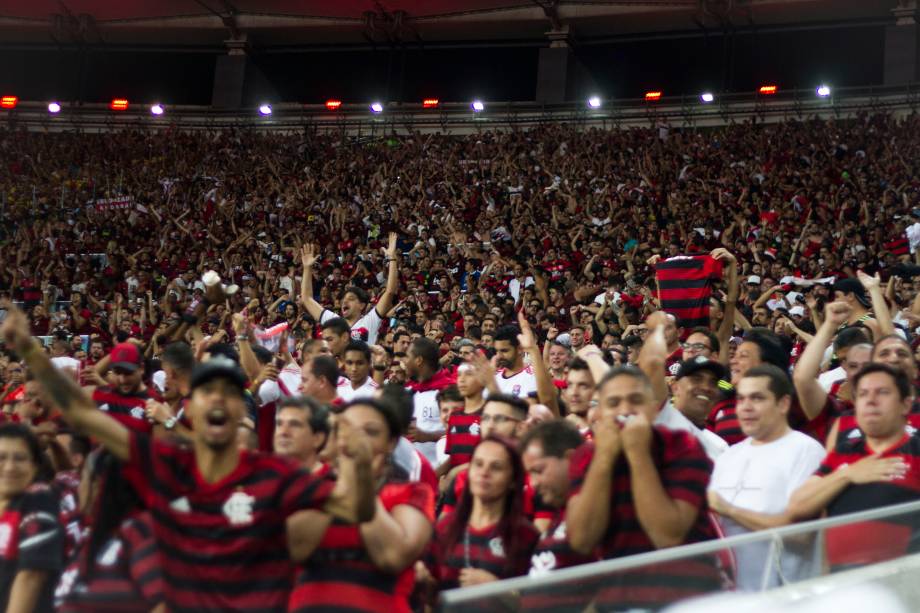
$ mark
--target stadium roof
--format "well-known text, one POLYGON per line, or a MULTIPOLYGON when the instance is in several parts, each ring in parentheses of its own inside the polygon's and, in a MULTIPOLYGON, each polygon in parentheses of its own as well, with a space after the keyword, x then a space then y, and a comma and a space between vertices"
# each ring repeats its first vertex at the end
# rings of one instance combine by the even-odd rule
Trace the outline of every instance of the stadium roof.
POLYGON ((568 27, 579 38, 704 30, 720 31, 725 27, 767 27, 779 25, 809 26, 825 22, 893 20, 892 11, 898 0, 400 0, 30 0, 0 3, 0 38, 5 46, 30 45, 74 46, 91 45, 169 47, 222 47, 227 39, 245 37, 251 45, 264 49, 307 46, 496 41, 544 41, 547 31, 568 27))

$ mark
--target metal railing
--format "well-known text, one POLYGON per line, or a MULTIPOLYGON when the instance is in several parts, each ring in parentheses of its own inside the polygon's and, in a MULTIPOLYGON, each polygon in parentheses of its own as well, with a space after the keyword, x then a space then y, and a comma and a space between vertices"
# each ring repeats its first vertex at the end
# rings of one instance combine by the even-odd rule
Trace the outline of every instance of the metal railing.
MULTIPOLYGON (((920 526, 920 501, 918 501, 830 518, 818 520, 721 539, 693 544, 557 570, 541 575, 537 578, 521 577, 442 592, 440 597, 441 611, 468 610, 500 599, 503 603, 518 602, 529 593, 547 593, 577 586, 598 585, 605 579, 666 564, 692 561, 752 545, 770 545, 769 553, 764 562, 764 579, 761 589, 768 587, 766 577, 775 566, 783 548, 782 544, 812 538, 820 553, 824 550, 823 543, 827 530, 871 521, 896 519, 903 524, 907 517, 915 520, 914 525, 920 526)), ((594 595, 590 589, 583 589, 584 607, 590 605, 594 595)), ((513 605, 504 610, 516 610, 513 605)), ((823 563, 818 569, 826 567, 823 563)))
POLYGON ((470 102, 440 104, 435 108, 425 109, 421 104, 387 103, 381 113, 373 113, 367 104, 344 103, 333 112, 318 104, 276 103, 270 116, 261 116, 256 107, 232 110, 217 109, 205 106, 166 106, 163 115, 151 115, 148 104, 132 103, 126 111, 111 111, 106 104, 63 105, 59 113, 51 115, 47 109, 48 101, 22 101, 15 109, 0 112, 0 122, 31 129, 105 131, 123 129, 157 130, 172 127, 183 129, 211 129, 244 128, 269 131, 339 132, 353 136, 375 138, 395 133, 403 134, 410 130, 460 133, 536 126, 551 122, 563 122, 607 129, 667 122, 676 126, 709 126, 750 119, 767 122, 814 115, 846 117, 859 112, 914 111, 920 102, 920 83, 898 86, 852 87, 834 88, 828 97, 819 97, 814 89, 778 89, 774 95, 764 95, 757 92, 715 93, 712 103, 703 103, 698 95, 668 96, 652 101, 641 98, 604 99, 599 108, 591 108, 582 100, 554 104, 531 102, 485 102, 482 112, 473 111, 470 102))

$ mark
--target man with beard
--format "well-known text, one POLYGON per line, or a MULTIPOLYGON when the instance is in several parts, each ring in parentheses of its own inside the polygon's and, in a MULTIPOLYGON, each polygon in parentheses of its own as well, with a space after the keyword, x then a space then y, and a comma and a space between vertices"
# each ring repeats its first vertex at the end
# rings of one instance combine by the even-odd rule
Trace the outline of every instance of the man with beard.
POLYGON ((109 367, 113 373, 114 385, 83 388, 90 394, 98 409, 107 412, 127 428, 137 432, 149 433, 152 428, 146 414, 146 405, 148 400, 160 400, 155 394, 144 385, 144 364, 143 355, 138 345, 132 342, 125 342, 115 346, 109 354, 109 367))
POLYGON ((502 393, 525 399, 537 391, 537 381, 533 366, 525 366, 523 359, 524 353, 521 349, 518 337, 521 331, 515 326, 507 325, 498 329, 494 342, 494 348, 498 357, 497 364, 498 369, 496 378, 499 389, 502 393))
POLYGON ((220 355, 197 367, 192 377, 188 411, 195 433, 190 447, 181 447, 127 428, 112 415, 98 410, 89 396, 53 366, 30 334, 24 313, 9 303, 9 312, 0 329, 2 339, 22 356, 42 387, 43 393, 75 428, 97 440, 125 465, 126 476, 151 512, 156 540, 170 545, 162 549, 165 602, 171 611, 231 610, 254 609, 280 613, 286 610, 292 574, 287 562, 285 521, 298 510, 322 510, 321 521, 286 537, 318 540, 336 515, 350 522, 370 520, 374 514, 374 494, 371 476, 369 444, 362 430, 340 429, 345 455, 338 481, 313 475, 286 461, 270 456, 242 451, 237 447, 237 430, 248 409, 244 398, 245 375, 235 363, 220 355))
MULTIPOLYGON (((397 234, 390 233, 388 246, 384 253, 388 269, 387 284, 375 307, 365 313, 370 300, 366 291, 356 286, 346 287, 341 299, 341 317, 346 320, 354 338, 359 338, 371 345, 376 344, 379 331, 384 318, 391 308, 399 283, 399 277, 397 255, 397 234)), ((313 288, 312 269, 318 258, 313 245, 305 245, 301 253, 304 271, 301 284, 301 299, 309 314, 324 327, 329 320, 340 316, 325 308, 313 298, 313 288)))

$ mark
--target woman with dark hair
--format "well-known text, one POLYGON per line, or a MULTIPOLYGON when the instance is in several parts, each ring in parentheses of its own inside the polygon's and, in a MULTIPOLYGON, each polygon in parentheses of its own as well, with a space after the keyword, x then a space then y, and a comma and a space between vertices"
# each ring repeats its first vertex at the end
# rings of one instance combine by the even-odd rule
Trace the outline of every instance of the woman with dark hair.
MULTIPOLYGON (((404 429, 405 420, 393 404, 367 398, 346 404, 335 421, 334 446, 338 457, 345 455, 350 431, 359 430, 364 432, 372 460, 372 469, 378 486, 375 513, 372 520, 358 525, 326 520, 328 526, 318 546, 302 540, 289 540, 288 546, 293 560, 302 562, 297 570, 288 608, 291 612, 311 610, 409 613, 409 599, 414 587, 414 564, 421 556, 431 539, 434 516, 434 492, 427 484, 408 481, 406 473, 389 460, 404 429)), ((288 520, 288 534, 298 534, 297 523, 313 524, 326 516, 310 511, 302 511, 288 520)))
POLYGON ((540 535, 524 514, 524 493, 525 473, 520 456, 513 442, 507 439, 492 435, 480 441, 473 453, 469 468, 469 479, 455 510, 447 514, 438 522, 433 574, 438 581, 441 590, 474 585, 527 574, 533 549, 540 535))
POLYGON ((97 451, 90 455, 85 464, 79 494, 81 515, 89 520, 83 524, 88 533, 83 545, 62 575, 54 595, 59 612, 66 613, 111 611, 120 613, 164 611, 159 557, 148 514, 143 511, 141 502, 124 476, 122 463, 106 451, 97 451))
POLYGON ((43 468, 50 465, 42 452, 39 440, 26 425, 15 423, 0 424, 0 611, 52 611, 53 590, 62 565, 63 551, 63 532, 59 520, 59 503, 49 486, 38 481, 43 468))

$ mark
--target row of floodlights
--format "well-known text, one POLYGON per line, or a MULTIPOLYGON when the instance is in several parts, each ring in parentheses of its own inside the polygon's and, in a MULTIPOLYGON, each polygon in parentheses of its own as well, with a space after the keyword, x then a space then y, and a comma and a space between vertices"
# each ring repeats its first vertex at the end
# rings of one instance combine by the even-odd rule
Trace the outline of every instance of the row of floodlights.
MULTIPOLYGON (((13 95, 0 96, 0 108, 9 110, 15 108, 18 103, 18 97, 13 95)), ((128 109, 129 103, 127 99, 121 98, 114 98, 109 105, 110 109, 114 111, 124 111, 128 109)), ((775 95, 778 91, 778 86, 770 84, 761 86, 757 92, 762 95, 775 95)), ((603 102, 600 96, 593 95, 587 99, 587 106, 593 109, 601 108, 603 102)), ((662 96, 662 91, 647 91, 644 96, 645 100, 651 102, 658 101, 662 96)), ((325 105, 328 110, 333 111, 339 110, 343 103, 337 99, 331 99, 326 101, 325 105)), ((151 114, 157 116, 164 115, 165 107, 159 103, 154 103, 149 108, 151 114)), ((823 98, 831 95, 831 88, 826 85, 821 85, 816 88, 816 95, 823 98)), ((435 108, 439 106, 440 102, 438 98, 427 98, 422 101, 423 108, 435 108)), ((369 109, 373 114, 381 114, 384 110, 384 105, 378 101, 370 103, 369 109)), ((715 95, 711 92, 704 92, 700 94, 700 102, 704 104, 712 103, 715 99, 715 95)), ((485 110, 485 104, 480 100, 474 100, 470 105, 471 110, 478 113, 485 110)), ((262 103, 258 108, 258 112, 264 116, 272 115, 272 106, 267 103, 262 103)), ((47 105, 48 113, 55 114, 60 112, 62 107, 59 102, 53 101, 47 105)))
MULTIPOLYGON (((762 95, 775 95, 778 91, 778 86, 771 84, 762 86, 758 89, 758 93, 762 95)), ((587 106, 594 109, 600 108, 603 102, 601 97, 595 95, 587 98, 587 106)), ((819 85, 815 91, 817 96, 823 98, 829 97, 831 93, 831 88, 827 85, 819 85)), ((644 96, 645 100, 651 102, 657 101, 661 99, 662 95, 661 91, 647 91, 644 96)), ((715 95, 711 92, 702 92, 699 97, 701 103, 706 104, 712 103, 715 99, 715 95)))

